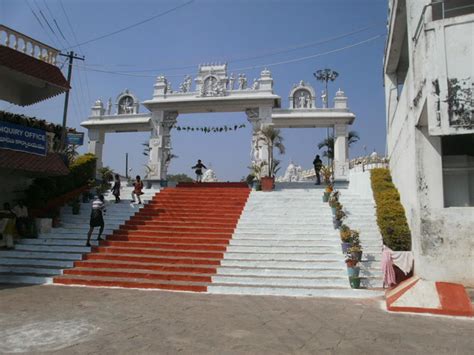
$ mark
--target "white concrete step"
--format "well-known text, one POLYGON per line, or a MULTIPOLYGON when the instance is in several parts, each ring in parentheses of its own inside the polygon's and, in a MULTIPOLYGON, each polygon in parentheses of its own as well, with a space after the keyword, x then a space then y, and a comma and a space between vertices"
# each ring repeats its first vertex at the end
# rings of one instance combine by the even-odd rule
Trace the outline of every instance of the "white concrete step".
POLYGON ((262 287, 239 285, 213 285, 208 286, 208 293, 219 294, 230 294, 253 295, 289 296, 292 297, 318 297, 341 298, 372 298, 384 296, 384 292, 367 290, 357 290, 348 288, 349 286, 342 288, 330 288, 324 287, 320 288, 286 287, 262 287))
POLYGON ((254 260, 232 259, 225 259, 221 260, 221 266, 232 267, 263 268, 288 268, 308 270, 315 270, 333 268, 345 268, 346 266, 344 261, 342 257, 336 260, 322 260, 300 261, 276 260, 254 260))
POLYGON ((347 288, 347 276, 342 275, 341 277, 316 277, 312 278, 298 277, 267 277, 269 276, 261 277, 228 276, 213 276, 212 279, 213 284, 228 284, 233 285, 237 284, 242 285, 263 286, 284 287, 336 287, 347 288))
POLYGON ((226 252, 224 258, 226 260, 253 260, 294 261, 308 261, 308 262, 320 260, 329 261, 337 261, 341 259, 341 255, 338 253, 282 253, 278 254, 274 253, 242 253, 226 252))
POLYGON ((263 277, 261 276, 276 277, 305 277, 309 278, 322 277, 340 277, 346 273, 346 268, 309 269, 276 268, 256 268, 234 267, 219 267, 217 273, 218 275, 248 276, 263 277))
POLYGON ((272 245, 268 246, 234 246, 232 245, 227 247, 227 253, 272 253, 276 254, 297 253, 340 253, 341 249, 340 246, 321 247, 319 246, 276 246, 272 245))

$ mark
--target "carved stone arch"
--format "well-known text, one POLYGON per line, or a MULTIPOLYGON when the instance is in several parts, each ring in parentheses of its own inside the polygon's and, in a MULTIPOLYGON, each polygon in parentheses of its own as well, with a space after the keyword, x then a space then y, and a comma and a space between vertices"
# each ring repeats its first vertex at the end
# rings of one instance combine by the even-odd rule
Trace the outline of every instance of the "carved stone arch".
POLYGON ((121 93, 117 96, 116 101, 117 113, 118 115, 127 114, 139 114, 139 101, 136 95, 135 95, 127 89, 121 93))
POLYGON ((299 85, 295 85, 290 92, 289 99, 290 109, 294 109, 315 108, 316 106, 315 102, 316 100, 316 94, 314 88, 310 85, 304 82, 305 81, 300 81, 299 85))

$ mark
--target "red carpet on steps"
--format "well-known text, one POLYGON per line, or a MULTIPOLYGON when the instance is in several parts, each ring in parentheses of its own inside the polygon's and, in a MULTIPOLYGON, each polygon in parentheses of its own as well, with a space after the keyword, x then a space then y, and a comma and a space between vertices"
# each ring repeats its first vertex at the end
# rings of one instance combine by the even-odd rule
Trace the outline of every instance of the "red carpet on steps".
POLYGON ((180 183, 177 188, 167 188, 155 196, 147 205, 110 235, 89 253, 83 256, 83 260, 75 262, 74 268, 64 270, 64 275, 53 278, 55 284, 145 288, 205 292, 225 252, 249 195, 250 191, 245 183, 180 183))

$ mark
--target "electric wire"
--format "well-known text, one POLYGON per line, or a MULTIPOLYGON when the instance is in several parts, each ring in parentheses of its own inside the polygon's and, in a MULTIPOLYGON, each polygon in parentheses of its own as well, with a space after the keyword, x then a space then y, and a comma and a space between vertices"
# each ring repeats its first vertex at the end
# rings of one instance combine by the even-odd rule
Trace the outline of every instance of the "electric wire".
POLYGON ((69 47, 63 48, 63 50, 67 49, 71 49, 76 47, 83 46, 90 43, 109 37, 125 31, 138 26, 175 11, 179 9, 188 6, 196 0, 191 0, 183 4, 181 4, 163 12, 157 14, 145 19, 117 30, 108 33, 88 40, 74 45, 69 47))
MULTIPOLYGON (((65 17, 71 33, 76 44, 79 42, 69 17, 65 8, 62 2, 62 0, 58 0, 62 11, 65 17)), ((84 74, 87 92, 88 100, 89 103, 92 103, 90 88, 89 84, 88 73, 85 71, 81 70, 81 73, 84 74)), ((79 44, 78 49, 82 52, 84 52, 79 44)))
MULTIPOLYGON (((377 23, 363 27, 350 32, 348 32, 334 36, 318 40, 278 49, 274 49, 257 55, 244 57, 230 58, 224 61, 229 64, 251 60, 259 59, 280 54, 286 53, 301 49, 307 48, 337 40, 362 32, 380 25, 377 23)), ((117 72, 130 73, 141 73, 152 72, 169 71, 191 69, 195 68, 196 64, 175 67, 166 67, 150 69, 136 70, 116 70, 117 72)), ((88 67, 105 67, 109 68, 110 66, 123 67, 134 67, 137 65, 125 64, 93 64, 89 63, 88 67)))
MULTIPOLYGON (((248 61, 277 55, 287 53, 301 49, 307 48, 323 44, 344 38, 354 35, 375 27, 380 24, 376 23, 353 31, 330 37, 300 44, 279 49, 271 50, 265 53, 262 53, 257 55, 225 60, 224 62, 228 63, 235 63, 248 61)), ((186 66, 154 69, 138 70, 123 70, 124 73, 132 73, 151 72, 177 70, 191 69, 196 67, 196 65, 188 65, 186 66)))
MULTIPOLYGON (((377 39, 385 36, 385 34, 380 34, 369 38, 346 46, 323 52, 314 54, 312 55, 295 58, 288 60, 264 64, 260 64, 251 66, 237 68, 233 68, 234 71, 240 71, 265 68, 281 65, 302 61, 338 52, 355 47, 374 41, 377 39)), ((82 65, 76 64, 76 66, 82 67, 84 70, 103 73, 126 76, 131 77, 138 77, 145 78, 154 77, 157 75, 137 74, 131 73, 127 73, 116 71, 105 70, 94 68, 89 67, 86 65, 82 65)), ((188 73, 182 73, 180 74, 167 75, 167 77, 182 77, 188 73)))
MULTIPOLYGON (((77 112, 83 117, 86 117, 87 113, 84 107, 84 101, 86 101, 82 81, 82 80, 78 70, 76 74, 77 78, 77 83, 79 84, 75 87, 78 89, 78 93, 76 90, 72 89, 73 93, 73 98, 76 94, 76 100, 75 104, 79 107, 74 111, 77 112)), ((53 33, 60 45, 63 46, 63 40, 68 46, 70 43, 64 35, 52 11, 45 0, 42 1, 46 9, 47 13, 50 17, 51 21, 55 23, 58 29, 58 32, 62 33, 63 38, 62 40, 54 30, 53 33)), ((40 7, 37 2, 36 4, 41 11, 40 7)), ((71 86, 73 86, 72 81, 71 77, 71 86)), ((48 19, 43 15, 46 21, 48 19)))

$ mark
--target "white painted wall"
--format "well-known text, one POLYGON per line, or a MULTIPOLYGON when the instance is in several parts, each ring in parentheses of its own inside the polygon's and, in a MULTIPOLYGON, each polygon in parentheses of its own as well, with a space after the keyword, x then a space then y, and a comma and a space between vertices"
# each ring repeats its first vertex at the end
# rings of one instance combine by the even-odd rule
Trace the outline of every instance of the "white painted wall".
MULTIPOLYGON (((402 91, 398 99, 393 74, 385 72, 385 84, 387 115, 387 150, 393 180, 400 193, 412 234, 412 242, 415 259, 415 272, 423 278, 431 280, 457 282, 474 286, 474 207, 457 207, 445 208, 445 203, 459 204, 473 196, 471 180, 473 173, 453 174, 443 170, 440 135, 474 133, 473 129, 452 127, 449 122, 446 99, 448 76, 474 76, 473 51, 474 13, 431 22, 431 10, 427 11, 420 34, 417 39, 413 39, 423 8, 431 0, 406 0, 406 8, 409 67, 402 91), (436 94, 433 83, 436 79, 439 83, 440 95, 436 94), (443 188, 447 183, 450 188, 448 192, 443 188)), ((390 31, 385 62, 389 62, 388 57, 398 56, 401 27, 389 25, 390 31)), ((460 165, 459 158, 447 157, 444 162, 444 166, 460 165)), ((400 22, 393 21, 396 16, 391 16, 391 24, 400 22)), ((400 16, 399 8, 392 11, 400 16)), ((402 3, 391 1, 391 6, 402 3)), ((470 166, 471 162, 465 162, 463 166, 470 166)))

